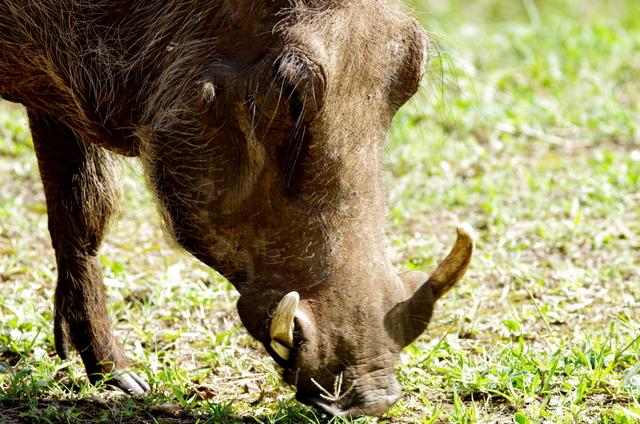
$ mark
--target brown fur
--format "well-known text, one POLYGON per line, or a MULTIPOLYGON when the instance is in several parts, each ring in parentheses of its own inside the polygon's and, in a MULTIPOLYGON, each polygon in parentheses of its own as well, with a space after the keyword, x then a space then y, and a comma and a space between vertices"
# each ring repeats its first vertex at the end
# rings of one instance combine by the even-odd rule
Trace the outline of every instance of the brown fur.
POLYGON ((56 350, 66 358, 69 342, 79 350, 89 374, 115 372, 116 385, 139 392, 147 387, 134 373, 134 382, 118 373, 128 366, 121 345, 114 339, 106 313, 96 254, 118 199, 118 178, 113 153, 140 156, 166 225, 179 244, 229 279, 242 295, 238 308, 244 324, 271 354, 269 325, 275 305, 288 291, 300 292, 300 309, 310 321, 297 323, 293 360, 277 359, 285 369, 285 380, 298 386, 298 399, 336 415, 383 414, 400 393, 392 371, 400 350, 425 328, 434 300, 427 282, 424 307, 404 308, 421 316, 394 316, 395 306, 409 299, 415 289, 394 272, 385 254, 385 206, 381 172, 383 144, 388 126, 397 109, 417 90, 427 58, 427 37, 417 23, 394 7, 376 0, 172 0, 166 1, 0 0, 0 95, 27 106, 47 200, 49 223, 59 269, 55 319, 56 350), (331 402, 320 397, 316 383, 329 388, 340 375, 351 388, 349 395, 331 402))

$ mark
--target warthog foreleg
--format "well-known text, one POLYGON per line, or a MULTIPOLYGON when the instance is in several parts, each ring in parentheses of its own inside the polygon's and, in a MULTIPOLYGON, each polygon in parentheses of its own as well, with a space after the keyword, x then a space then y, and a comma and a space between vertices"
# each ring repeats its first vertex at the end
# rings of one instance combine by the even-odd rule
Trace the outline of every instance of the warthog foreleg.
POLYGON ((102 148, 79 139, 74 132, 56 118, 46 115, 30 112, 29 116, 33 139, 46 196, 49 229, 58 267, 58 282, 55 294, 55 316, 54 329, 57 354, 65 360, 68 356, 70 342, 80 353, 90 380, 94 383, 108 374, 110 382, 131 393, 141 393, 150 388, 136 373, 125 372, 129 363, 122 346, 114 337, 106 309, 104 287, 97 257, 97 253, 106 231, 110 218, 115 211, 118 203, 119 182, 116 164, 110 153, 102 148))

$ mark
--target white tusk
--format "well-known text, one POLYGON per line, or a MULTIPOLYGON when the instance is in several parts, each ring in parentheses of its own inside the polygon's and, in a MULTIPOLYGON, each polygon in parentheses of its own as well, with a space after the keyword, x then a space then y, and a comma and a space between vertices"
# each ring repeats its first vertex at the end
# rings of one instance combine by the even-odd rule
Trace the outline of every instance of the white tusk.
POLYGON ((290 348, 287 347, 282 344, 276 340, 272 339, 270 345, 271 347, 275 352, 277 354, 283 359, 285 360, 289 360, 290 356, 290 348))
POLYGON ((271 347, 283 359, 288 360, 290 356, 290 350, 294 345, 293 331, 295 326, 294 319, 300 298, 298 293, 294 291, 289 293, 282 298, 277 307, 270 327, 271 347))

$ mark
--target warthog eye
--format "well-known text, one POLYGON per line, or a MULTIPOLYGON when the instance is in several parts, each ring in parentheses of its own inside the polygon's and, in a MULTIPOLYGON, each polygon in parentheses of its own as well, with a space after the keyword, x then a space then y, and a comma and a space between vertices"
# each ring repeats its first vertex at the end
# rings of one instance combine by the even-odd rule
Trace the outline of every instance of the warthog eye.
POLYGON ((303 55, 291 53, 284 53, 271 62, 265 59, 261 63, 268 68, 258 67, 250 74, 247 98, 244 103, 251 114, 254 128, 262 128, 262 131, 298 131, 311 121, 321 107, 324 88, 324 79, 318 76, 318 67, 308 60, 303 55))
POLYGON ((322 106, 325 86, 325 76, 321 67, 301 51, 296 48, 290 47, 281 54, 277 62, 278 69, 277 74, 278 79, 282 81, 284 89, 290 92, 289 96, 296 99, 298 107, 303 108, 299 112, 309 119, 316 114, 322 106))

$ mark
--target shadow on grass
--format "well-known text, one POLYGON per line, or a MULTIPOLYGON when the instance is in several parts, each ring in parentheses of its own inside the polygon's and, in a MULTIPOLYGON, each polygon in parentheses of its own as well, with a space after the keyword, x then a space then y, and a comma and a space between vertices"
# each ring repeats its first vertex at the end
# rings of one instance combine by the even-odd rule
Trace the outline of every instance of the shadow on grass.
POLYGON ((5 424, 22 423, 120 423, 124 424, 153 423, 207 424, 218 423, 323 423, 336 422, 334 419, 319 415, 294 401, 280 403, 274 413, 255 416, 247 414, 237 414, 233 409, 232 402, 225 404, 207 402, 196 408, 187 408, 174 404, 149 404, 150 398, 131 397, 117 400, 106 400, 98 398, 84 399, 0 399, 0 422, 5 424))

